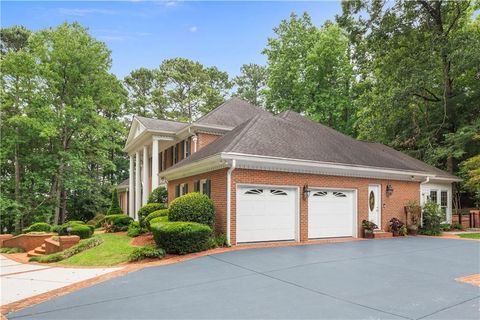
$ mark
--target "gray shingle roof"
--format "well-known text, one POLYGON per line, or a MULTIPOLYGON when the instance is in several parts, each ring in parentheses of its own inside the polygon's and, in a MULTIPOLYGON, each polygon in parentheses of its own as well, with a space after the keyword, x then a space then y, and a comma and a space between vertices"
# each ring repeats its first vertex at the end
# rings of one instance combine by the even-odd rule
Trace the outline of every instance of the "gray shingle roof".
POLYGON ((235 127, 250 119, 259 114, 268 114, 270 113, 261 108, 253 105, 247 102, 235 97, 233 97, 222 104, 193 123, 207 125, 217 125, 231 127, 235 127))
POLYGON ((129 178, 126 179, 119 184, 118 183, 117 188, 128 188, 129 186, 129 178))
POLYGON ((418 171, 448 177, 453 177, 445 172, 383 145, 356 140, 321 124, 314 122, 299 114, 291 111, 287 111, 276 116, 262 113, 249 120, 174 166, 178 167, 223 152, 232 152, 246 154, 334 163, 365 166, 399 170, 418 171))
POLYGON ((163 120, 148 118, 140 116, 135 116, 139 121, 141 123, 147 128, 145 129, 151 130, 171 132, 175 132, 189 125, 188 123, 179 122, 175 121, 167 120, 163 120))

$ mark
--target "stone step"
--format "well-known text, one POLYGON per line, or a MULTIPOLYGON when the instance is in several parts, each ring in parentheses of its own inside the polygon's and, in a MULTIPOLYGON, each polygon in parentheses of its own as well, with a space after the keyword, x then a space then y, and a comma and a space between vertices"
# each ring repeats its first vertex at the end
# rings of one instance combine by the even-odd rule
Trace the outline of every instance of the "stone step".
POLYGON ((45 249, 46 246, 44 242, 41 246, 42 249, 45 249))
POLYGON ((34 252, 39 254, 43 254, 42 255, 46 253, 44 252, 46 252, 44 248, 40 247, 38 247, 34 249, 34 252))
POLYGON ((391 238, 392 237, 392 233, 391 232, 379 231, 374 231, 374 238, 379 239, 387 238, 391 238))
POLYGON ((38 256, 42 256, 43 254, 36 253, 35 250, 36 249, 28 251, 27 256, 29 257, 38 256))

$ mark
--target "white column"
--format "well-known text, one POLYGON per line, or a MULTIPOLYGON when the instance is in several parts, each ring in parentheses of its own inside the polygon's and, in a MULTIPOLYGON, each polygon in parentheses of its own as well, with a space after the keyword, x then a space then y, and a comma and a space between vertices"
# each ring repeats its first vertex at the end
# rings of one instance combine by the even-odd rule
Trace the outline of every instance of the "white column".
POLYGON ((134 160, 134 155, 130 155, 129 186, 129 198, 129 202, 128 215, 133 218, 134 218, 135 214, 135 189, 134 160))
POLYGON ((141 179, 140 158, 140 151, 136 151, 135 169, 135 213, 134 218, 137 219, 137 213, 138 211, 141 207, 141 179))
POLYGON ((159 174, 159 141, 155 139, 153 140, 152 151, 152 190, 153 190, 158 187, 159 181, 158 172, 159 174))
POLYGON ((146 204, 148 200, 149 190, 149 177, 148 172, 149 174, 148 155, 148 147, 145 145, 143 149, 143 185, 142 204, 146 204))

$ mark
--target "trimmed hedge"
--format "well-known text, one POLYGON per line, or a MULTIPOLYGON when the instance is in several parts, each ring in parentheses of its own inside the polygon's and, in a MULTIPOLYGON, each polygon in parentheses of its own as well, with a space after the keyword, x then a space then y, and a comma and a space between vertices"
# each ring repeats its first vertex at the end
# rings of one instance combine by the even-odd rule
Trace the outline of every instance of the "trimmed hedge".
POLYGON ((162 217, 157 217, 151 220, 150 221, 150 225, 155 224, 161 223, 160 224, 164 223, 169 222, 168 217, 169 216, 160 216, 162 217))
POLYGON ((70 233, 70 235, 76 235, 83 239, 89 238, 93 235, 94 231, 94 227, 89 225, 84 224, 72 223, 66 223, 56 228, 57 231, 60 236, 69 235, 68 228, 71 228, 70 233))
POLYGON ((134 219, 124 214, 117 214, 115 215, 107 215, 103 220, 102 225, 105 229, 105 232, 110 232, 127 231, 130 224, 132 220, 134 219))
POLYGON ((23 233, 36 232, 50 232, 52 231, 52 227, 50 224, 42 222, 37 222, 39 223, 34 223, 27 228, 23 230, 23 233))
POLYGON ((213 201, 206 195, 194 192, 179 197, 172 201, 169 208, 169 221, 184 221, 200 223, 213 227, 215 218, 215 210, 213 201))
POLYGON ((209 245, 209 240, 212 234, 212 230, 209 226, 192 222, 167 222, 163 223, 151 223, 150 227, 156 243, 158 247, 163 248, 167 253, 184 254, 201 251, 207 249, 209 245))
POLYGON ((159 249, 152 246, 142 246, 144 247, 139 247, 134 249, 134 251, 130 254, 129 259, 130 262, 134 261, 138 261, 149 258, 163 258, 165 254, 165 252, 163 249, 159 249))
POLYGON ((157 210, 147 215, 144 219, 143 223, 148 230, 150 227, 151 220, 157 218, 157 217, 161 217, 168 216, 168 209, 160 209, 162 210, 157 210))
POLYGON ((166 188, 162 186, 160 186, 153 190, 150 194, 147 203, 166 203, 167 201, 168 196, 168 192, 166 188))
POLYGON ((138 213, 138 217, 141 224, 141 225, 145 224, 143 220, 151 213, 158 210, 165 209, 165 205, 161 203, 147 203, 139 209, 138 213))
POLYGON ((43 263, 57 262, 68 258, 74 255, 86 250, 97 246, 103 243, 103 239, 97 236, 92 238, 84 240, 81 240, 78 244, 71 247, 61 252, 54 253, 49 255, 39 256, 30 257, 29 261, 33 261, 43 263))

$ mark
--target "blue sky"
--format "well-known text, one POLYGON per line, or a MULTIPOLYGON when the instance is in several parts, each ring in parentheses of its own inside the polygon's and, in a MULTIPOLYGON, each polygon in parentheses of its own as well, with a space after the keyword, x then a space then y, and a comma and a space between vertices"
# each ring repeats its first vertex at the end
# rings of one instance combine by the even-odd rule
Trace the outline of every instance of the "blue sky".
POLYGON ((102 2, 94 1, 55 1, 49 2, 1 1, 1 26, 23 25, 32 30, 54 27, 66 21, 70 22, 77 21, 89 28, 90 33, 98 39, 105 42, 112 52, 113 65, 111 71, 121 78, 134 69, 142 67, 153 68, 158 66, 164 58, 184 57, 199 61, 208 67, 214 65, 233 76, 239 73, 240 66, 245 63, 256 63, 265 64, 265 57, 260 53, 266 45, 267 38, 273 35, 272 28, 278 25, 281 20, 288 18, 291 12, 301 13, 307 10, 315 24, 320 26, 327 20, 333 20, 336 14, 341 12, 340 2, 327 1, 323 2, 245 2, 135 1, 102 2))

